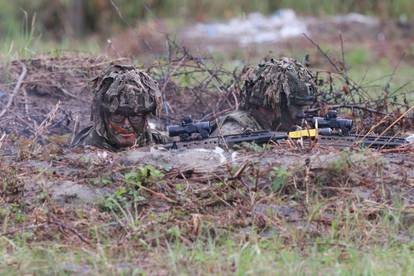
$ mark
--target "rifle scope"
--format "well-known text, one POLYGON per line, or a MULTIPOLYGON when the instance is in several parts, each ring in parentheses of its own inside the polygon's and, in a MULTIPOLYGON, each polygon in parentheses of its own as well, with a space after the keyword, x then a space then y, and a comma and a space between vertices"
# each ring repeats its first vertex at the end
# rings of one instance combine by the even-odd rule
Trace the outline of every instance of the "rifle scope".
POLYGON ((169 137, 174 137, 178 136, 182 139, 188 139, 193 133, 197 133, 201 135, 202 138, 208 138, 211 129, 209 120, 207 121, 193 122, 191 118, 186 118, 178 125, 171 125, 167 126, 167 130, 169 137))
POLYGON ((342 134, 347 135, 351 130, 353 125, 353 121, 349 119, 337 118, 337 114, 336 111, 330 111, 323 117, 314 117, 312 118, 314 126, 318 125, 318 128, 328 128, 341 130, 342 134))

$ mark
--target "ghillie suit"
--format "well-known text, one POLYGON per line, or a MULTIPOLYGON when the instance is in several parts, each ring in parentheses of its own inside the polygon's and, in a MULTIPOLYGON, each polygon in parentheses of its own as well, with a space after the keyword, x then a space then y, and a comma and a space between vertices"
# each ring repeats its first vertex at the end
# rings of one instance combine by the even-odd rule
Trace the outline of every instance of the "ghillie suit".
POLYGON ((300 122, 300 118, 304 116, 304 110, 313 103, 316 90, 315 79, 311 71, 294 59, 285 57, 280 59, 269 59, 261 63, 256 67, 246 69, 243 78, 245 80, 240 97, 240 110, 230 112, 219 118, 216 123, 217 128, 213 134, 223 135, 230 134, 229 131, 233 131, 237 130, 244 131, 248 130, 253 131, 264 129, 279 130, 287 130, 294 127, 300 122))
POLYGON ((94 96, 91 108, 91 119, 93 125, 80 131, 73 140, 72 146, 85 145, 90 145, 114 151, 134 145, 143 146, 153 143, 158 143, 163 142, 163 137, 158 133, 149 129, 147 119, 148 114, 157 115, 161 104, 161 95, 157 83, 146 73, 131 66, 123 65, 112 65, 100 76, 95 79, 92 86, 94 96))

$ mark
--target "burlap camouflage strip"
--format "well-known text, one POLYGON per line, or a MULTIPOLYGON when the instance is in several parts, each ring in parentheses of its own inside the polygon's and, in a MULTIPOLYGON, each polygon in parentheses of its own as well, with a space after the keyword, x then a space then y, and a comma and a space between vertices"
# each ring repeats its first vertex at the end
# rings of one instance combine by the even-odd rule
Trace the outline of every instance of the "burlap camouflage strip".
POLYGON ((281 92, 285 93, 289 104, 290 95, 298 91, 307 91, 307 87, 316 90, 315 79, 311 71, 306 68, 295 59, 285 57, 278 59, 272 59, 266 60, 255 67, 246 69, 243 78, 245 81, 245 85, 241 93, 241 109, 249 109, 250 105, 270 107, 276 112, 280 112, 279 108, 279 104, 281 101, 281 92))
MULTIPOLYGON (((161 94, 157 82, 152 79, 147 73, 130 65, 111 65, 105 73, 92 81, 92 86, 94 97, 91 108, 91 119, 93 125, 84 129, 76 135, 72 142, 72 147, 80 145, 90 145, 108 149, 114 151, 119 150, 116 146, 111 144, 108 136, 105 119, 106 114, 120 112, 127 116, 131 115, 146 116, 151 113, 157 115, 159 112, 161 104, 161 94)), ((161 143, 167 140, 161 133, 146 127, 136 141, 137 146, 142 146, 154 143, 161 143)))
POLYGON ((152 79, 148 74, 141 70, 136 69, 134 66, 126 65, 112 65, 104 75, 95 79, 92 86, 95 96, 92 104, 91 119, 94 123, 95 128, 99 135, 106 137, 105 124, 103 120, 104 108, 111 113, 116 111, 119 107, 123 107, 136 114, 158 114, 161 106, 161 94, 157 82, 152 79), (134 87, 134 90, 128 89, 128 85, 134 87))

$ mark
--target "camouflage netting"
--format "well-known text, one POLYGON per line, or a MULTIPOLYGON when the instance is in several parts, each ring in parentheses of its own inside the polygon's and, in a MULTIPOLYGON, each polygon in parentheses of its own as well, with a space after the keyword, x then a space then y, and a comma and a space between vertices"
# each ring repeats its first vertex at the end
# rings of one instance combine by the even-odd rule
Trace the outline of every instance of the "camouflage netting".
POLYGON ((315 79, 311 71, 306 68, 295 59, 285 57, 280 59, 269 59, 261 63, 256 67, 248 68, 243 76, 245 84, 241 92, 241 109, 248 109, 254 106, 263 106, 271 108, 280 113, 280 104, 282 100, 282 91, 286 96, 287 104, 290 104, 291 98, 296 97, 313 96, 316 90, 315 79))
POLYGON ((159 113, 161 102, 161 94, 157 82, 152 79, 148 74, 129 65, 113 65, 101 76, 95 79, 93 83, 94 98, 92 103, 91 118, 98 134, 104 137, 106 133, 105 124, 103 120, 105 112, 113 113, 118 110, 122 110, 132 114, 142 115, 151 113, 155 115, 159 113))

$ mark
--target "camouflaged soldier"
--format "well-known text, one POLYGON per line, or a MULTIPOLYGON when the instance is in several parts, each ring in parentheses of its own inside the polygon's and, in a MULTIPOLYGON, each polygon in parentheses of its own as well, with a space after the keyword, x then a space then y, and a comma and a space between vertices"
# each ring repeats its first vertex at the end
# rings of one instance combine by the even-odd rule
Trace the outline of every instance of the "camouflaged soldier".
POLYGON ((94 97, 91 108, 91 120, 94 124, 86 128, 79 132, 73 140, 72 146, 85 145, 89 145, 114 151, 118 151, 122 149, 136 145, 143 146, 153 143, 159 143, 165 140, 160 134, 149 128, 147 119, 148 115, 157 113, 160 105, 161 96, 157 83, 146 73, 131 66, 123 65, 111 65, 104 74, 93 81, 93 87, 94 97))
POLYGON ((284 131, 291 130, 301 123, 305 110, 313 103, 316 90, 315 79, 312 73, 295 59, 286 58, 266 60, 254 68, 249 68, 243 76, 245 80, 244 86, 241 90, 240 109, 229 113, 221 117, 213 124, 216 127, 212 135, 225 135, 250 131, 267 130, 284 131))

